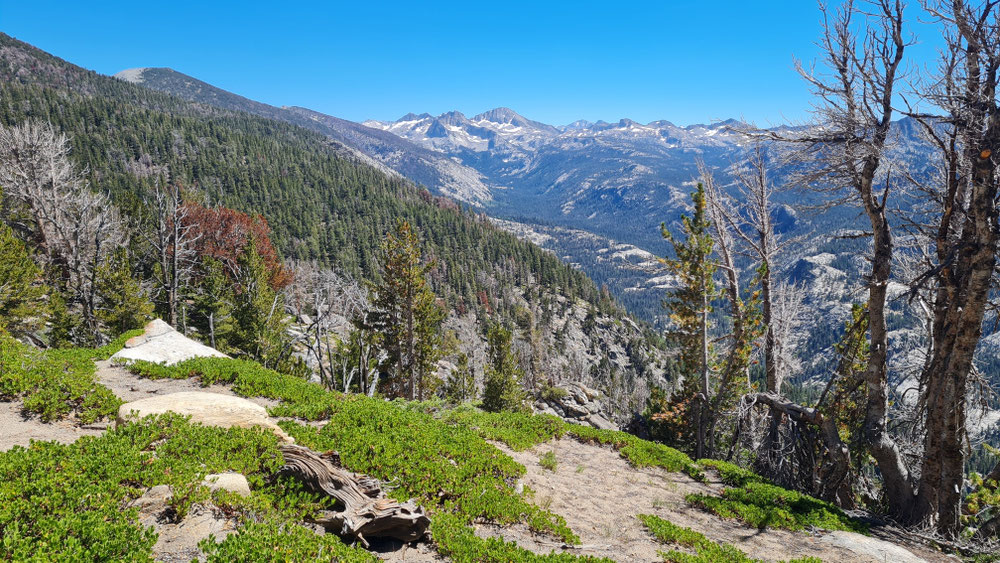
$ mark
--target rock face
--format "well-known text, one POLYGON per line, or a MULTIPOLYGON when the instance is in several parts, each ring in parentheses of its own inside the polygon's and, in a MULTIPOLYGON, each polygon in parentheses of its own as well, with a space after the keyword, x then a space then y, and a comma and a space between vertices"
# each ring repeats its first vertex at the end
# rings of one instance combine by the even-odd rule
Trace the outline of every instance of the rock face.
POLYGON ((125 347, 111 357, 116 360, 140 360, 170 365, 195 357, 228 357, 219 351, 183 336, 164 321, 156 319, 146 325, 144 334, 133 338, 126 342, 125 347))
POLYGON ((151 397, 123 404, 118 410, 117 423, 122 424, 131 420, 137 420, 149 415, 156 415, 172 412, 191 417, 192 422, 224 428, 237 427, 247 428, 262 427, 272 431, 285 443, 294 443, 293 439, 289 436, 269 417, 265 408, 245 399, 216 393, 196 392, 180 392, 171 394, 151 397))
POLYGON ((619 430, 618 426, 611 421, 610 411, 602 400, 600 393, 580 383, 570 383, 565 386, 556 387, 566 394, 556 393, 563 396, 554 395, 547 398, 539 399, 535 404, 535 412, 543 414, 550 414, 561 418, 569 422, 585 425, 604 430, 619 430))

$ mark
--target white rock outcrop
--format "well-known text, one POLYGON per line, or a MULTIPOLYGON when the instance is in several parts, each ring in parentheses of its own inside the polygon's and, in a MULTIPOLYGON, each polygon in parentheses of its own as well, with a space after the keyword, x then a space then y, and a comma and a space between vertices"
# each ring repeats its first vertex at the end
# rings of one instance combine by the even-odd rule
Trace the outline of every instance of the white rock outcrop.
POLYGON ((167 323, 159 319, 155 319, 146 325, 144 334, 128 340, 122 350, 113 355, 110 359, 121 361, 140 360, 167 365, 172 365, 185 360, 196 357, 227 357, 226 355, 214 349, 186 337, 177 331, 167 323))
POLYGON ((158 415, 171 412, 190 417, 192 422, 224 428, 237 427, 247 428, 258 427, 266 428, 274 433, 285 443, 295 442, 268 415, 264 407, 243 398, 215 393, 190 391, 150 397, 123 404, 118 410, 117 423, 121 424, 150 415, 158 415))

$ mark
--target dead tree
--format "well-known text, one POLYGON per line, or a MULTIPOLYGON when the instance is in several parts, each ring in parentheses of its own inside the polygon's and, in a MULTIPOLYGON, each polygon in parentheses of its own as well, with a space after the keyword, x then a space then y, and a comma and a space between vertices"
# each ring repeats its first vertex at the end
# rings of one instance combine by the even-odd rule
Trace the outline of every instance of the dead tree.
POLYGON ((750 382, 749 365, 751 348, 759 333, 754 327, 740 288, 740 273, 737 263, 735 242, 727 209, 734 204, 716 184, 712 173, 703 162, 698 162, 700 180, 705 189, 707 209, 715 236, 715 249, 719 259, 717 265, 723 271, 724 285, 723 292, 729 305, 729 313, 732 329, 725 337, 728 347, 718 368, 714 369, 706 363, 705 369, 718 372, 714 374, 718 382, 714 396, 707 395, 707 447, 705 453, 709 458, 715 456, 719 434, 718 424, 723 414, 724 403, 731 400, 735 392, 742 395, 737 386, 742 384, 745 390, 749 389, 750 382))
POLYGON ((337 501, 336 511, 321 511, 314 521, 328 530, 341 536, 355 538, 367 546, 367 538, 388 537, 407 542, 418 540, 424 536, 431 520, 414 500, 401 503, 387 497, 379 481, 370 477, 348 471, 341 466, 339 456, 335 451, 319 454, 305 447, 293 445, 284 445, 279 448, 285 461, 278 474, 301 481, 311 492, 331 497, 337 501))
POLYGON ((97 335, 98 323, 96 318, 97 296, 95 280, 97 266, 126 240, 123 224, 116 209, 105 195, 92 191, 81 173, 69 159, 69 140, 64 134, 58 133, 51 124, 31 121, 12 128, 0 127, 0 185, 4 186, 7 196, 22 207, 28 220, 14 227, 34 241, 48 267, 52 268, 70 303, 81 313, 88 335, 97 335))
POLYGON ((387 358, 386 353, 378 348, 374 334, 356 327, 356 322, 369 306, 365 289, 356 281, 315 263, 314 262, 288 262, 288 268, 295 273, 294 281, 286 288, 287 306, 292 314, 305 324, 295 342, 305 346, 312 358, 321 382, 329 388, 349 393, 356 383, 362 392, 372 396, 377 389, 378 371, 387 358))
MULTIPOLYGON (((721 200, 715 207, 716 222, 725 226, 746 248, 744 252, 757 266, 757 279, 760 285, 761 319, 764 325, 763 355, 765 372, 765 386, 768 393, 779 395, 790 364, 791 330, 802 299, 787 292, 794 290, 786 285, 775 285, 774 273, 778 268, 778 255, 790 244, 798 242, 797 238, 783 240, 775 231, 772 217, 775 207, 773 200, 775 189, 768 175, 767 151, 763 143, 758 141, 747 150, 743 161, 733 167, 739 197, 739 201, 723 196, 715 198, 721 200), (783 290, 787 293, 779 294, 783 290)), ((773 450, 776 444, 781 413, 772 408, 767 450, 773 450)))
POLYGON ((196 267, 197 254, 195 245, 200 237, 194 224, 189 221, 190 208, 185 205, 182 188, 175 184, 163 184, 157 182, 150 197, 145 202, 152 215, 152 226, 146 232, 146 238, 157 254, 157 265, 156 280, 158 292, 165 297, 168 314, 168 322, 176 328, 180 327, 179 311, 182 291, 189 282, 196 267))
POLYGON ((909 473, 898 448, 887 430, 888 412, 888 338, 886 304, 893 257, 893 245, 887 206, 893 183, 885 155, 889 147, 894 97, 903 72, 901 67, 908 40, 904 37, 903 4, 900 0, 872 0, 869 13, 849 0, 833 15, 824 8, 824 31, 820 44, 829 74, 816 74, 800 66, 800 73, 813 88, 818 100, 816 111, 817 126, 792 134, 773 131, 755 131, 754 136, 788 144, 801 162, 814 164, 801 180, 805 184, 835 193, 832 203, 857 205, 867 218, 872 245, 871 259, 872 269, 867 279, 871 350, 864 380, 867 391, 864 422, 864 443, 879 466, 891 512, 899 517, 909 513, 914 491, 909 473), (857 31, 856 17, 864 18, 861 35, 857 31))

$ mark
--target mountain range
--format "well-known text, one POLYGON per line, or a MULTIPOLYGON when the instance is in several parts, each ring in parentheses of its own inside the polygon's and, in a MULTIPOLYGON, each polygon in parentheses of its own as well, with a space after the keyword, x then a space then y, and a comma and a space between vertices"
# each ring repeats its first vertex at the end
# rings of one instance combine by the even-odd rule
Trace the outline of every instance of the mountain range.
MULTIPOLYGON (((375 164, 488 215, 497 226, 547 249, 609 289, 630 311, 657 326, 667 326, 661 302, 672 281, 657 258, 669 252, 660 232, 660 224, 676 231, 697 181, 699 160, 712 170, 723 189, 734 191, 733 165, 741 160, 746 143, 737 120, 681 126, 662 119, 644 124, 628 119, 591 122, 582 120, 562 126, 540 123, 503 106, 469 117, 455 110, 441 114, 409 113, 393 121, 368 120, 360 124, 304 108, 268 106, 228 92, 169 69, 148 68, 123 71, 116 77, 200 103, 263 115, 317 130, 358 158, 375 164)), ((838 235, 863 230, 863 218, 850 206, 836 206, 815 214, 808 209, 829 197, 809 190, 785 189, 776 191, 775 229, 801 240, 780 257, 779 278, 798 286, 810 310, 809 328, 801 333, 804 366, 800 381, 825 380, 833 343, 863 289, 865 242, 838 235)), ((906 119, 893 123, 894 157, 917 170, 927 167, 933 152, 920 138, 916 124, 906 119)), ((891 344, 898 350, 907 349, 922 330, 903 304, 897 301, 891 344)), ((778 187, 787 183, 790 168, 775 164, 770 176, 778 187)), ((900 354, 900 374, 907 359, 900 354)))
MULTIPOLYGON (((496 108, 468 118, 457 110, 438 115, 409 113, 394 121, 353 122, 300 107, 278 107, 259 103, 164 67, 122 70, 116 77, 200 103, 279 119, 323 133, 346 154, 422 184, 434 192, 486 213, 507 230, 543 246, 608 288, 633 312, 653 323, 664 322, 660 301, 666 281, 657 257, 667 253, 660 232, 660 224, 676 225, 695 183, 698 158, 718 173, 723 184, 733 183, 727 172, 742 150, 743 138, 733 130, 741 124, 735 120, 681 127, 664 120, 643 124, 627 119, 592 122, 581 120, 561 127, 528 119, 510 108, 496 108)), ((842 223, 842 214, 833 213, 805 219, 790 205, 815 196, 782 192, 776 219, 781 230, 792 234, 829 230, 842 223)), ((812 248, 813 254, 830 249, 812 248)))

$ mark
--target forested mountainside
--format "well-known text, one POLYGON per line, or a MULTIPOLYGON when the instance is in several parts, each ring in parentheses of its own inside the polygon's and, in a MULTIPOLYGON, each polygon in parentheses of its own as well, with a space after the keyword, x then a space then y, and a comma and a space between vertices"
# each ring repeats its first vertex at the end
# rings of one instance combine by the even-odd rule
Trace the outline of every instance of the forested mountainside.
MULTIPOLYGON (((401 219, 409 222, 419 232, 426 256, 438 264, 429 274, 432 287, 453 314, 472 314, 464 323, 467 348, 481 348, 484 326, 475 320, 488 318, 514 325, 516 317, 537 331, 544 322, 547 337, 566 331, 581 332, 584 319, 600 319, 610 330, 592 331, 593 341, 575 342, 586 354, 573 359, 554 341, 526 356, 553 358, 550 376, 592 379, 588 368, 570 374, 567 366, 587 366, 604 358, 614 364, 619 386, 652 373, 650 366, 658 366, 660 382, 665 359, 656 341, 632 322, 622 322, 625 314, 583 274, 544 250, 493 226, 487 218, 365 163, 327 136, 281 121, 189 101, 79 68, 5 35, 0 35, 0 124, 13 125, 29 119, 46 120, 72 136, 72 159, 85 168, 92 187, 109 192, 123 210, 139 213, 139 200, 164 176, 189 190, 207 205, 219 204, 250 213, 261 213, 269 223, 275 245, 286 258, 318 263, 360 280, 378 277, 377 255, 383 238, 401 219)), ((517 341, 530 342, 528 330, 514 334, 517 341)))
POLYGON ((246 112, 291 123, 323 134, 344 145, 346 150, 385 170, 392 171, 459 201, 471 203, 482 203, 490 199, 491 194, 478 172, 457 162, 445 155, 429 150, 382 130, 297 107, 275 107, 234 94, 168 68, 140 68, 124 70, 116 75, 120 79, 203 104, 230 110, 246 112))
MULTIPOLYGON (((744 155, 746 141, 732 129, 744 125, 732 120, 706 125, 678 126, 664 120, 643 124, 626 119, 611 123, 578 122, 562 127, 532 121, 505 107, 469 117, 455 111, 436 116, 412 113, 392 122, 370 121, 358 124, 301 108, 280 109, 254 102, 166 68, 124 70, 120 77, 197 102, 273 116, 296 124, 306 115, 315 130, 342 141, 387 166, 394 166, 388 155, 438 155, 479 174, 489 191, 467 190, 461 197, 474 203, 504 229, 549 250, 564 261, 579 268, 600 286, 605 286, 630 312, 662 329, 670 325, 661 301, 672 280, 657 258, 670 252, 658 229, 662 222, 675 234, 681 228, 680 215, 691 208, 689 194, 697 181, 699 159, 715 174, 722 189, 732 195, 737 183, 733 174, 744 155), (370 139, 384 139, 395 137, 390 150, 376 147, 370 139)), ((865 243, 853 237, 865 229, 863 217, 848 206, 822 206, 830 195, 802 189, 775 190, 773 220, 776 233, 797 243, 785 246, 771 263, 777 279, 796 287, 812 321, 801 325, 796 351, 803 367, 790 382, 821 389, 830 376, 827 366, 835 359, 834 346, 864 287, 860 274, 869 268, 864 257, 865 243)), ((932 151, 912 118, 892 123, 889 152, 893 161, 918 177, 928 174, 932 151)), ((894 384, 900 384, 913 369, 913 359, 901 353, 918 341, 923 327, 903 298, 889 304, 893 312, 890 341, 894 384)), ((977 359, 981 371, 994 381, 1000 379, 993 357, 995 336, 987 340, 977 359)), ((775 186, 789 185, 799 168, 776 161, 768 169, 775 186)), ((455 193, 430 176, 410 176, 409 170, 396 166, 395 170, 423 183, 437 193, 455 193)), ((904 200, 891 220, 902 229, 908 210, 919 207, 915 201, 904 200)), ((898 298, 903 286, 895 285, 893 294, 898 298)))

